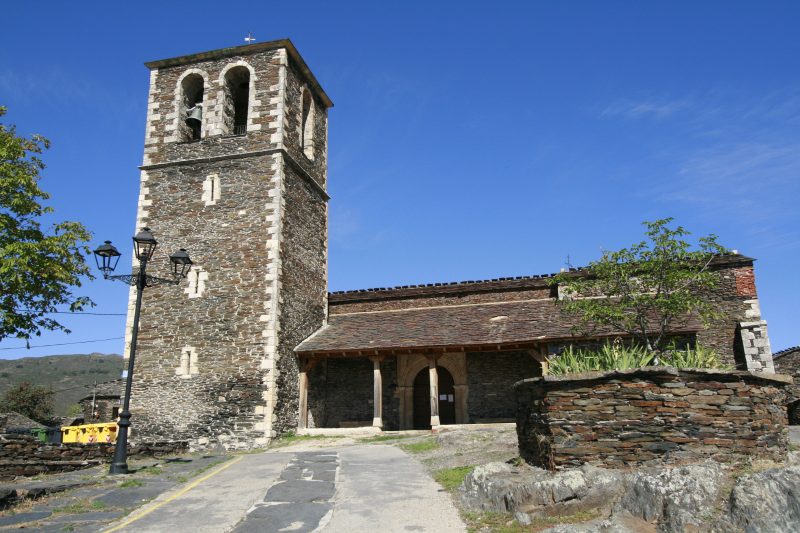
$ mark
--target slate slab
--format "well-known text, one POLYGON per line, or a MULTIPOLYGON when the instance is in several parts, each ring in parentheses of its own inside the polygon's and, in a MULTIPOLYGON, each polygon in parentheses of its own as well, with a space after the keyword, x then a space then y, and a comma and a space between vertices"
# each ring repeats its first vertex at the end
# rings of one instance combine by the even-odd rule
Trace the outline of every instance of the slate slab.
POLYGON ((270 533, 282 531, 291 531, 295 533, 304 533, 314 531, 318 526, 323 517, 332 509, 332 503, 291 503, 272 505, 261 505, 249 513, 245 519, 236 526, 233 533, 270 533))

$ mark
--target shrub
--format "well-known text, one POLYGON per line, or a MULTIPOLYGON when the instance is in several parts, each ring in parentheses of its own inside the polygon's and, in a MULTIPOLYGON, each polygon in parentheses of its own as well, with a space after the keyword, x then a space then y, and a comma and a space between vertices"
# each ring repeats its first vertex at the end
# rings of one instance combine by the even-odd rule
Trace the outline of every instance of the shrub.
POLYGON ((667 351, 664 358, 664 363, 680 368, 705 368, 732 369, 731 365, 726 365, 722 364, 717 353, 712 349, 697 345, 695 348, 687 347, 684 349, 678 349, 672 348, 667 351))
MULTIPOLYGON (((560 375, 585 372, 632 369, 647 366, 653 361, 656 353, 636 344, 625 345, 618 339, 612 343, 608 342, 597 349, 567 347, 561 354, 548 359, 549 370, 552 375, 560 375)), ((722 364, 717 354, 712 349, 700 346, 694 348, 688 347, 679 349, 674 346, 662 354, 662 363, 679 368, 706 368, 729 369, 730 367, 722 364)))

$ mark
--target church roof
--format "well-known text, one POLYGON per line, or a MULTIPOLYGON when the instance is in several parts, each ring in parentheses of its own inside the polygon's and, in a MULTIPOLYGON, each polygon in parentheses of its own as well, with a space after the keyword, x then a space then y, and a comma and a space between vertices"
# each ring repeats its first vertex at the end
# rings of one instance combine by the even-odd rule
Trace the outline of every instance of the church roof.
MULTIPOLYGON (((563 312, 552 299, 482 303, 346 313, 331 315, 327 324, 299 345, 294 351, 300 355, 366 355, 382 353, 408 353, 412 351, 451 351, 457 349, 481 350, 531 347, 543 341, 567 340, 588 337, 574 333, 573 327, 578 326, 578 318, 563 312)), ((675 333, 698 331, 702 326, 699 320, 690 318, 670 329, 675 333)), ((607 328, 597 328, 589 337, 607 337, 622 334, 607 328)))

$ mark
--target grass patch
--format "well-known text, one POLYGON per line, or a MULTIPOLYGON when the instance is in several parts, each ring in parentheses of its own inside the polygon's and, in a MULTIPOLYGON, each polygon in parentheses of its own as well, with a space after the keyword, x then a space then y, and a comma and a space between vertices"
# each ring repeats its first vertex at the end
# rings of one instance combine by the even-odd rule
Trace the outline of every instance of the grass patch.
POLYGON ((106 508, 106 504, 102 501, 96 500, 83 499, 63 507, 53 509, 53 514, 75 514, 101 510, 106 508))
POLYGON ((463 482, 465 478, 474 468, 474 466, 464 466, 458 467, 444 469, 434 472, 434 479, 447 491, 451 492, 457 489, 463 482))
POLYGON ((157 465, 154 465, 142 468, 140 468, 134 472, 138 474, 153 475, 158 475, 163 473, 163 469, 157 465))
POLYGON ((141 481, 136 479, 129 479, 124 481, 118 486, 121 488, 139 487, 145 484, 141 481))
POLYGON ((376 435, 374 436, 366 437, 358 439, 358 442, 363 443, 377 443, 405 439, 413 437, 415 435, 376 435))
POLYGON ((338 435, 298 435, 293 432, 288 432, 283 434, 270 444, 270 448, 283 447, 299 442, 329 439, 339 439, 345 437, 338 435))
POLYGON ((427 452, 439 448, 439 444, 435 440, 431 439, 428 439, 413 443, 405 443, 400 445, 401 448, 407 452, 411 453, 416 454, 427 452))
POLYGON ((532 524, 525 526, 516 521, 511 513, 488 512, 484 513, 472 512, 466 512, 462 515, 466 522, 470 533, 476 533, 484 531, 490 531, 494 533, 520 533, 540 531, 557 525, 581 523, 598 518, 599 514, 595 512, 582 512, 567 516, 553 517, 532 518, 532 524))

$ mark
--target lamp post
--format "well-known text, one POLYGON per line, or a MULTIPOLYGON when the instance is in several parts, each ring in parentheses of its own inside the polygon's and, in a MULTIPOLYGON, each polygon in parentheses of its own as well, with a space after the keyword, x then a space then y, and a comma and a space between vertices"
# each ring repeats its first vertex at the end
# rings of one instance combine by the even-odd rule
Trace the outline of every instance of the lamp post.
POLYGON ((181 249, 168 257, 172 264, 172 280, 147 275, 146 270, 147 264, 153 257, 157 242, 148 228, 144 228, 133 237, 135 255, 139 262, 139 268, 131 274, 123 275, 111 275, 117 265, 121 254, 108 240, 94 251, 98 268, 102 271, 104 278, 123 282, 136 287, 137 292, 133 323, 124 401, 120 415, 119 426, 114 456, 109 470, 109 474, 127 474, 127 441, 131 415, 129 409, 141 304, 143 290, 147 287, 165 284, 177 284, 186 277, 193 263, 185 249, 181 249))

